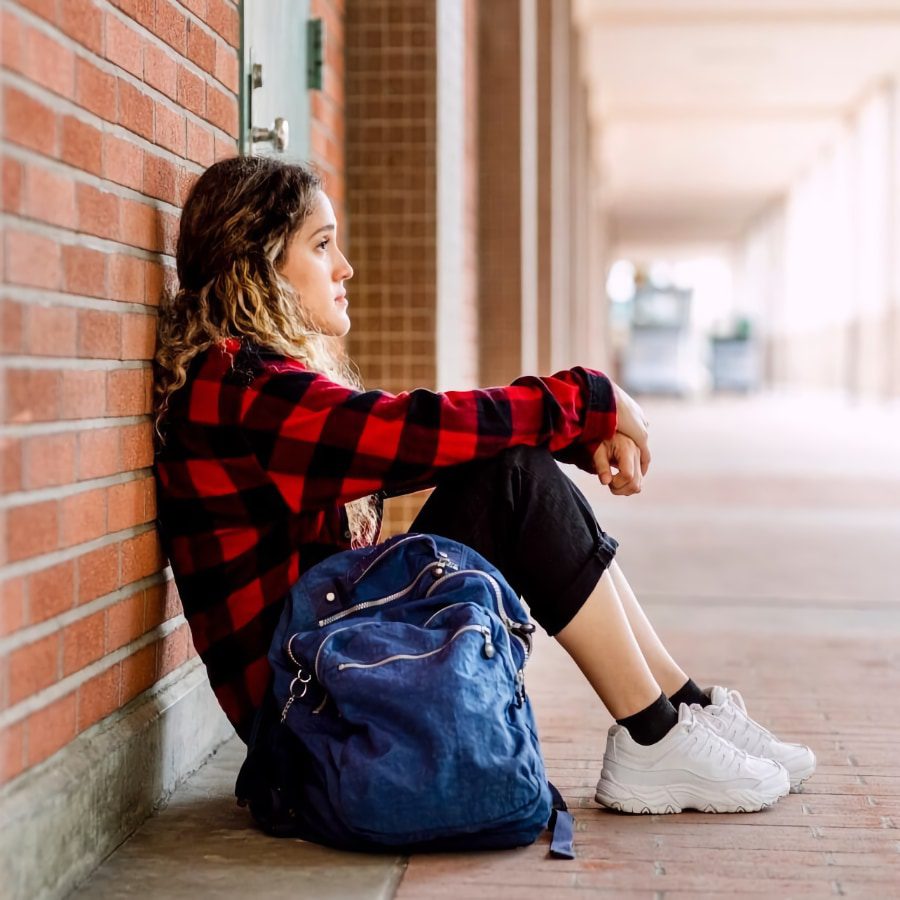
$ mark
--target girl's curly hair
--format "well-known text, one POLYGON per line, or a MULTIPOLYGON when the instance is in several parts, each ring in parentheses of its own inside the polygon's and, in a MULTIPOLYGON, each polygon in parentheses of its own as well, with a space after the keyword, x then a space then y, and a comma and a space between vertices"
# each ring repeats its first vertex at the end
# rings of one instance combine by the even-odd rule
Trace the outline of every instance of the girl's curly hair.
MULTIPOLYGON (((323 182, 314 169, 268 157, 234 157, 213 164, 196 180, 183 207, 176 253, 178 288, 174 295, 163 298, 160 306, 155 359, 154 400, 157 439, 164 441, 162 426, 172 394, 184 386, 191 361, 206 349, 229 338, 247 338, 252 344, 301 361, 309 368, 348 386, 361 387, 358 374, 344 353, 340 340, 316 332, 290 283, 280 273, 287 247, 313 208, 323 182)), ((369 535, 375 519, 374 502, 368 497, 347 506, 355 537, 369 535)))

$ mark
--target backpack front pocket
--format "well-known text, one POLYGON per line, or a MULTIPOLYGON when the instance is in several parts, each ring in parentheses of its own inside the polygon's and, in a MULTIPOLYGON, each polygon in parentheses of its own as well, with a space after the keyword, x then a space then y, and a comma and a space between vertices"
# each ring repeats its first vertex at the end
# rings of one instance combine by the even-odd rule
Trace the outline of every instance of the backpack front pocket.
POLYGON ((461 603, 441 619, 440 627, 425 628, 401 622, 372 622, 334 634, 324 645, 315 670, 352 735, 335 750, 333 775, 340 812, 350 827, 381 841, 404 843, 464 831, 474 831, 513 819, 543 794, 543 767, 524 711, 516 704, 517 668, 507 630, 495 614, 476 604, 461 603))

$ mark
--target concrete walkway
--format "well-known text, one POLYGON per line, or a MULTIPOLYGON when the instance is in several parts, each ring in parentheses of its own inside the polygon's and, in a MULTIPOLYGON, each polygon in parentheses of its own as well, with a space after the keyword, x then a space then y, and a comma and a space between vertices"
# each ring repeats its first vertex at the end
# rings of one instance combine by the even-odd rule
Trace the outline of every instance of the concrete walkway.
POLYGON ((603 525, 622 542, 619 559, 665 641, 699 684, 720 683, 741 689, 752 714, 782 736, 807 741, 819 755, 819 770, 800 795, 791 795, 766 812, 749 815, 622 816, 599 810, 592 799, 610 718, 586 687, 578 671, 552 641, 541 639, 528 676, 551 776, 576 810, 578 859, 570 863, 546 858, 546 840, 523 850, 499 853, 381 858, 341 854, 293 841, 270 840, 247 827, 246 812, 234 807, 230 792, 242 749, 233 741, 191 779, 76 895, 85 898, 266 897, 429 898, 666 897, 900 897, 900 477, 900 409, 848 406, 813 398, 768 397, 701 404, 648 403, 654 436, 654 464, 642 496, 619 499, 583 478, 603 525))

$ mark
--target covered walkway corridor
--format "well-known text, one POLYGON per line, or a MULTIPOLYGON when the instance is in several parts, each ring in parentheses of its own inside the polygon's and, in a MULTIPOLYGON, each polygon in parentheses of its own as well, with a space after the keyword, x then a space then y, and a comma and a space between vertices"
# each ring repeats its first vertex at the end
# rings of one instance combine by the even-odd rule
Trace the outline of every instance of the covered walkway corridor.
POLYGON ((831 399, 786 395, 695 404, 650 404, 657 457, 641 497, 621 500, 583 478, 603 524, 622 540, 620 559, 663 637, 699 683, 722 683, 741 690, 753 714, 783 737, 809 742, 818 756, 819 769, 803 789, 760 814, 630 817, 601 811, 592 800, 610 718, 555 642, 540 640, 528 676, 551 777, 576 809, 578 858, 572 862, 548 859, 546 842, 515 852, 382 859, 326 851, 298 841, 275 842, 247 828, 246 813, 234 806, 231 790, 242 755, 236 740, 229 743, 75 895, 80 899, 276 896, 418 900, 439 896, 456 900, 602 896, 652 899, 685 897, 829 897, 888 898, 896 895, 900 865, 900 699, 896 691, 900 651, 900 569, 895 562, 900 532, 900 431, 885 433, 879 407, 844 405, 831 399))

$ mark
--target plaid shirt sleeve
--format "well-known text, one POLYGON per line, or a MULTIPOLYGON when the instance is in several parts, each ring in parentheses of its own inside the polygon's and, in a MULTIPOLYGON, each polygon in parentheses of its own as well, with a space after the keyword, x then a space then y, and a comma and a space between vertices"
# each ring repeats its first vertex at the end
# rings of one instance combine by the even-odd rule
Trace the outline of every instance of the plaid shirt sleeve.
POLYGON ((240 424, 259 460, 293 511, 315 509, 346 502, 379 491, 396 494, 433 485, 442 470, 478 459, 492 457, 513 445, 547 446, 556 457, 593 473, 592 452, 616 430, 615 400, 610 380, 599 371, 578 367, 546 377, 525 376, 504 387, 438 393, 422 389, 397 394, 352 390, 308 369, 268 369, 253 380, 242 399, 240 424))

